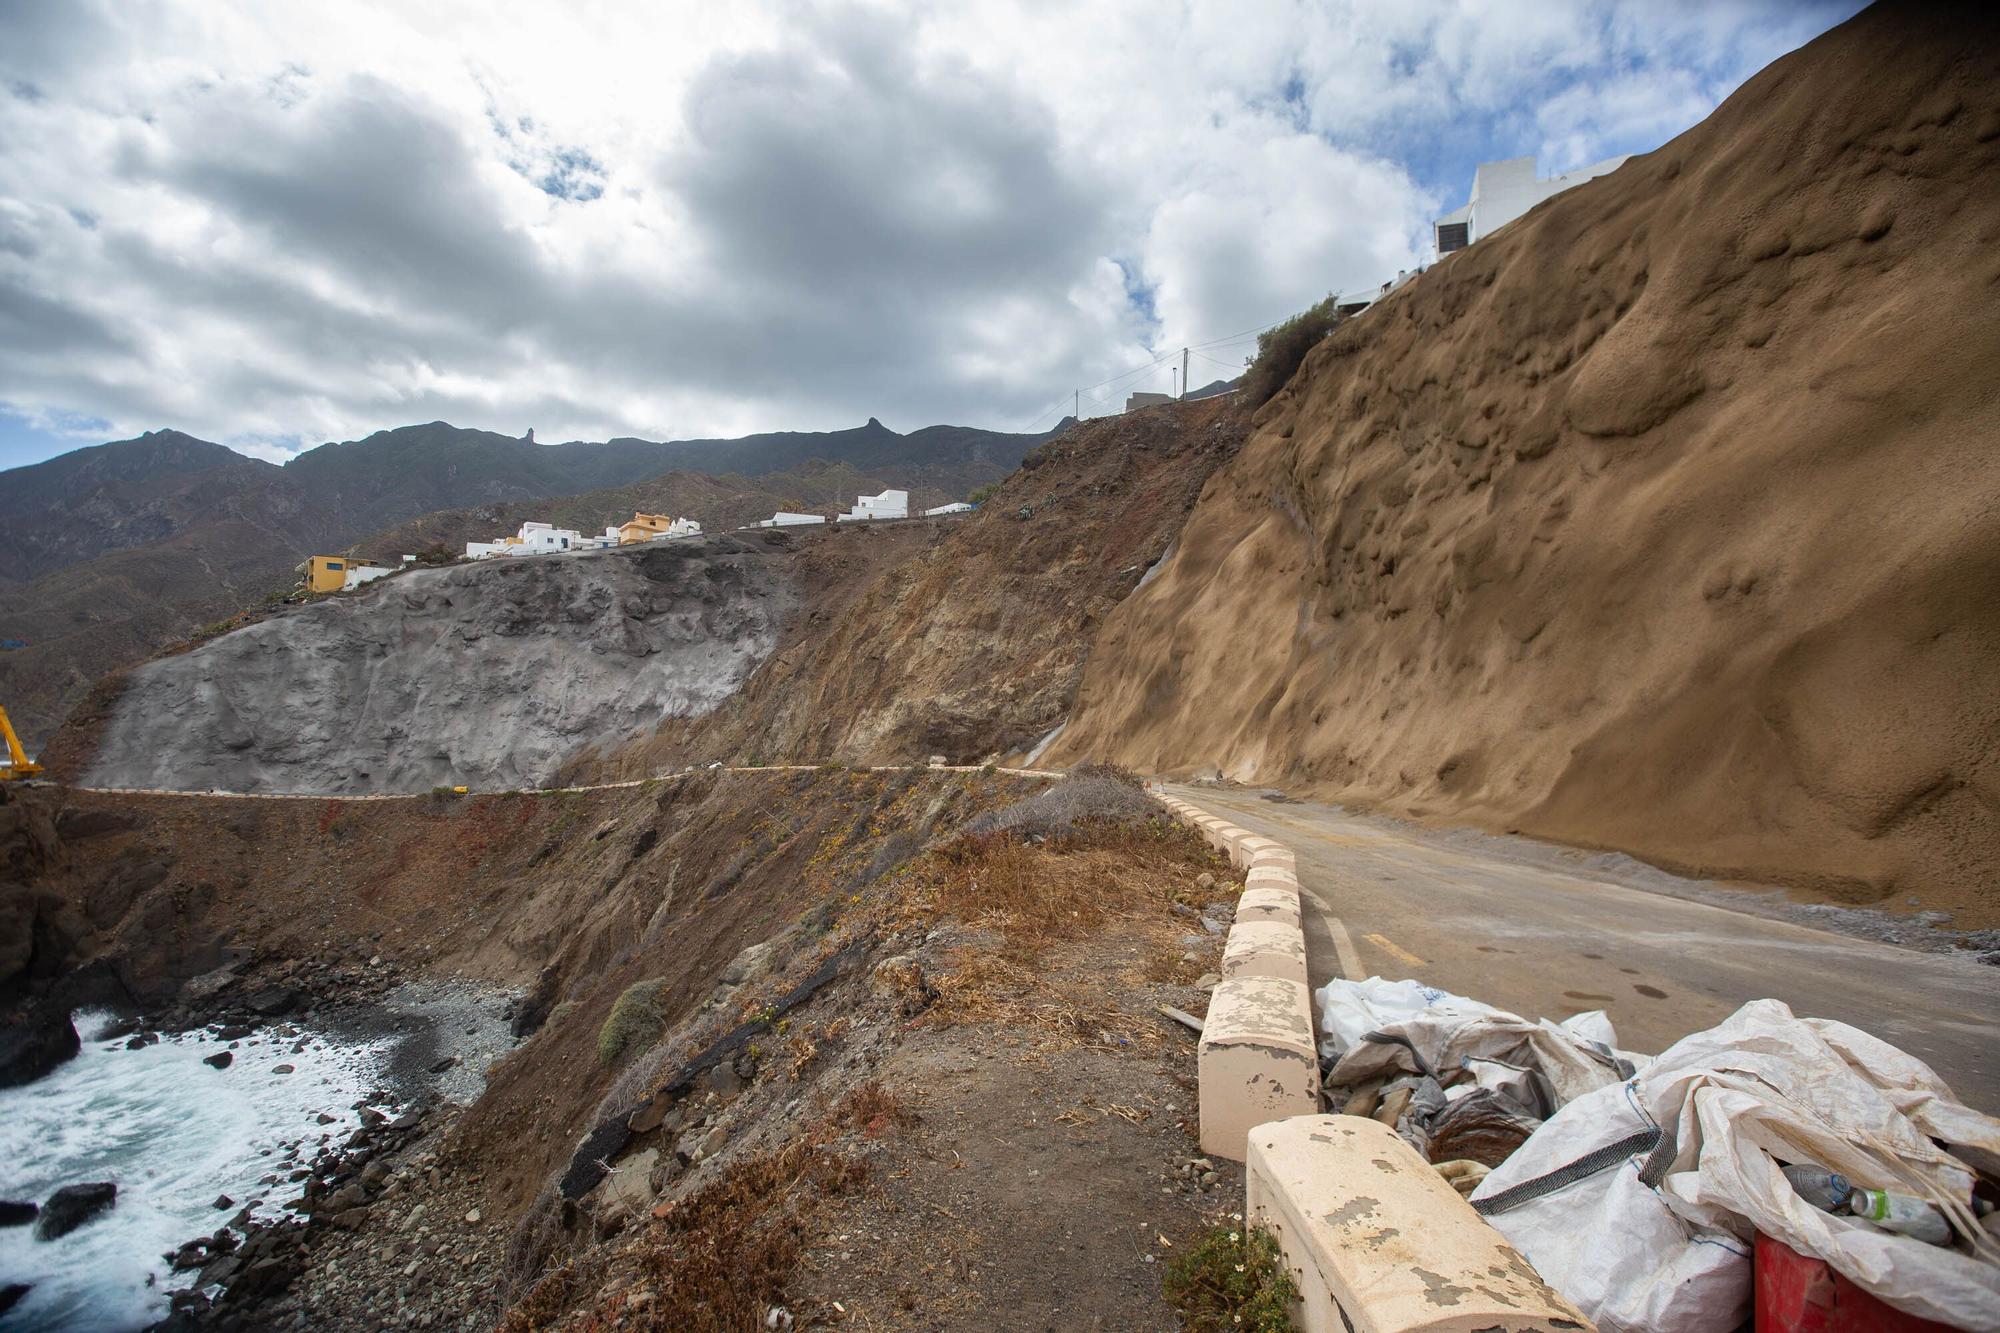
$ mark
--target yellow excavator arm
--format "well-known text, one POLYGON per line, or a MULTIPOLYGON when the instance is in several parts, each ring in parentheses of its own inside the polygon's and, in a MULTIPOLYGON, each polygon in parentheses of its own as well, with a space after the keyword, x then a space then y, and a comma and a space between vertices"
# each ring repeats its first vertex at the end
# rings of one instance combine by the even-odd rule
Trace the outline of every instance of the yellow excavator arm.
POLYGON ((29 779, 43 772, 42 766, 29 760, 7 715, 4 707, 0 707, 0 739, 4 739, 6 752, 6 762, 0 764, 0 781, 29 779))

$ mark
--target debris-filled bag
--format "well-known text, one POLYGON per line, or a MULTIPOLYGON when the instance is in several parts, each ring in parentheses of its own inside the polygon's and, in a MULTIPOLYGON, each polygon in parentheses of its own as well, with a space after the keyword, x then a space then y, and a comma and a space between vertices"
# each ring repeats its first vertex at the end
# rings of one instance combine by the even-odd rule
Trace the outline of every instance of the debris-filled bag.
POLYGON ((1749 1002, 1722 1025, 1683 1038, 1628 1082, 1602 1088, 1568 1103, 1476 1188, 1472 1203, 1561 1291, 1604 1329, 1683 1333, 1737 1327, 1752 1308, 1752 1244, 1758 1231, 1821 1260, 1879 1299, 1907 1313, 1972 1330, 2000 1330, 2000 1250, 1971 1213, 1975 1169, 1991 1179, 2000 1171, 2000 1122, 1963 1106, 1927 1065, 1844 1023, 1795 1017, 1780 1001, 1749 1002), (1781 1169, 1798 1163, 1815 1163, 1859 1186, 1923 1199, 1954 1221, 1955 1248, 1931 1245, 1806 1201, 1781 1169))
POLYGON ((1533 1022, 1509 1012, 1409 980, 1392 981, 1374 976, 1363 981, 1331 980, 1316 993, 1322 1034, 1321 1057, 1338 1059, 1323 1080, 1330 1087, 1350 1086, 1397 1073, 1432 1076, 1447 1089, 1475 1084, 1506 1093, 1538 1116, 1545 1116, 1577 1096, 1622 1080, 1634 1071, 1633 1058, 1612 1048, 1615 1039, 1610 1023, 1601 1010, 1579 1014, 1561 1023, 1533 1022))

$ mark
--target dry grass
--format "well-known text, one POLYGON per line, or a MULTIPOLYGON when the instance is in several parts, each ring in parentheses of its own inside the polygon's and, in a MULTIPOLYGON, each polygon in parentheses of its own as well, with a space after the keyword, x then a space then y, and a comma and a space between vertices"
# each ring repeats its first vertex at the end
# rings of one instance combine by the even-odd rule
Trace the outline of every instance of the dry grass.
POLYGON ((853 1129, 869 1138, 879 1138, 892 1130, 912 1127, 920 1122, 920 1116, 900 1096, 886 1088, 879 1080, 871 1079, 860 1084, 843 1100, 832 1116, 832 1125, 853 1129))
POLYGON ((1188 961, 1184 956, 1185 950, 1177 946, 1162 946, 1148 953, 1138 975, 1145 983, 1166 985, 1190 985, 1201 977, 1205 969, 1202 964, 1188 961))
POLYGON ((1000 931, 1011 954, 1030 954, 1047 944, 1092 935, 1112 916, 1164 915, 1173 901, 1189 902, 1196 874, 1215 860, 1193 834, 1177 825, 1150 822, 1143 825, 1088 825, 1032 845, 1003 830, 959 839, 934 858, 930 903, 942 915, 1000 931))
POLYGON ((1088 823, 1035 844, 1005 830, 956 840, 919 865, 911 905, 932 922, 948 919, 999 933, 1000 947, 960 949, 949 970, 925 973, 924 982, 936 994, 926 1022, 1006 1027, 1027 1032, 1041 1050, 1093 1046, 1111 1050, 1154 1049, 1162 1037, 1149 1005, 1134 1013, 1106 1004, 1103 941, 1113 930, 1144 951, 1118 977, 1131 985, 1191 981, 1198 971, 1181 962, 1179 940, 1191 923, 1172 910, 1175 903, 1195 906, 1236 893, 1227 869, 1192 831, 1165 820, 1141 823, 1088 823), (1203 871, 1214 875, 1214 886, 1204 891, 1196 884, 1203 871))
POLYGON ((865 1178, 866 1165, 829 1147, 830 1125, 773 1153, 732 1166, 710 1185, 665 1208, 655 1224, 646 1226, 619 1257, 614 1272, 587 1259, 565 1265, 546 1276, 502 1319, 501 1333, 521 1333, 553 1327, 592 1331, 614 1327, 676 1333, 728 1333, 762 1328, 766 1311, 780 1300, 804 1247, 812 1215, 824 1199, 853 1189, 865 1178), (580 1295, 591 1304, 573 1305, 580 1295))
POLYGON ((968 953, 956 968, 933 976, 939 998, 924 1020, 940 1026, 970 1025, 1010 1029, 1027 1034, 1033 1047, 1045 1051, 1088 1046, 1118 1052, 1156 1050, 1163 1034, 1156 1017, 1106 1005, 1105 977, 1088 956, 1061 960, 1068 965, 1050 968, 1047 954, 1031 966, 992 953, 968 953))

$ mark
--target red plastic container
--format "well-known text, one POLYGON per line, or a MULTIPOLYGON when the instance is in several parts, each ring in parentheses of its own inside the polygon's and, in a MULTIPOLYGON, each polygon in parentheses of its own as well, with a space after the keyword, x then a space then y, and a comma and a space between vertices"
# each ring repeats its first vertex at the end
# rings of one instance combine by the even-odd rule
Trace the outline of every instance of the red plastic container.
POLYGON ((1755 1330, 1759 1333, 1950 1333, 1952 1326, 1902 1313, 1868 1294, 1819 1259, 1803 1256, 1779 1241, 1759 1233, 1754 1246, 1755 1330))

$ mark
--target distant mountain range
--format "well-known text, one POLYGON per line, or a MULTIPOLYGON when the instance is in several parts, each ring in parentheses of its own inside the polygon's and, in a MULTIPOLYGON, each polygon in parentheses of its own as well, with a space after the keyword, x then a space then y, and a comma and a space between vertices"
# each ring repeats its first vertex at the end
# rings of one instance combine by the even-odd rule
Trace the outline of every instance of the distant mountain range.
POLYGON ((436 422, 382 431, 357 441, 322 445, 277 466, 171 429, 89 448, 0 474, 0 641, 24 641, 26 648, 0 651, 0 697, 31 747, 50 735, 91 682, 293 584, 293 568, 308 555, 354 550, 390 558, 433 542, 455 547, 472 536, 513 529, 528 515, 591 529, 627 518, 635 507, 691 515, 712 528, 740 523, 779 506, 824 507, 852 491, 899 485, 940 501, 1012 472, 1026 451, 1055 433, 1012 434, 940 425, 901 435, 874 420, 843 431, 766 433, 732 440, 574 442, 554 445, 436 422))

